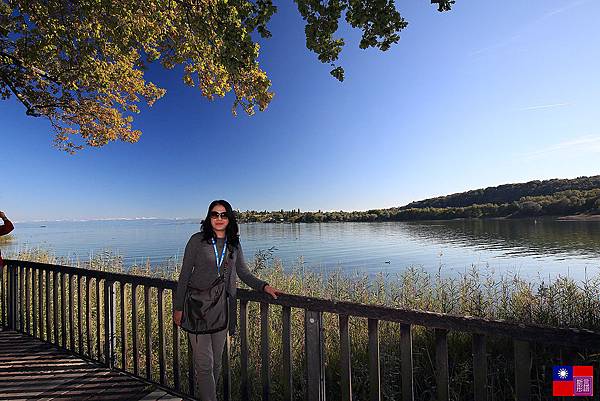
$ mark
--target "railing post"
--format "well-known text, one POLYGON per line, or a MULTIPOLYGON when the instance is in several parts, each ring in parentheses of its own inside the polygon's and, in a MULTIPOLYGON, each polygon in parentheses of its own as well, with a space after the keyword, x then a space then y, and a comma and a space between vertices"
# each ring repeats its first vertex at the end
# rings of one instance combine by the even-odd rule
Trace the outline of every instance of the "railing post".
POLYGON ((307 372, 307 399, 313 401, 325 401, 325 380, 324 357, 324 342, 322 318, 322 313, 314 311, 306 310, 305 315, 305 352, 307 372))
POLYGON ((518 401, 529 401, 531 398, 531 390, 530 386, 531 374, 531 364, 532 362, 529 341, 513 340, 514 348, 515 379, 515 399, 518 401))
POLYGON ((6 294, 4 288, 5 284, 4 275, 4 266, 0 264, 0 327, 8 326, 7 325, 7 321, 5 316, 6 302, 6 294))
POLYGON ((18 280, 19 282, 18 267, 16 266, 11 266, 11 270, 10 270, 12 278, 11 280, 12 284, 11 295, 11 299, 10 301, 12 305, 12 330, 17 330, 19 317, 20 307, 18 297, 18 280))
POLYGON ((379 340, 379 320, 368 318, 368 333, 369 341, 368 339, 369 367, 369 373, 370 401, 381 401, 380 376, 380 363, 379 340))
MULTIPOLYGON (((434 329, 436 348, 435 354, 436 364, 435 372, 436 376, 437 398, 438 401, 449 401, 449 380, 448 357, 448 346, 447 337, 448 331, 443 329, 434 329)), ((479 401, 478 397, 474 398, 479 401)))
POLYGON ((165 365, 166 355, 166 346, 164 328, 164 315, 163 298, 164 288, 157 288, 158 304, 158 340, 159 350, 158 354, 159 368, 159 378, 160 384, 165 385, 167 381, 167 377, 165 365))
MULTIPOLYGON (((180 361, 179 357, 180 347, 180 333, 178 327, 173 320, 173 327, 172 325, 173 335, 173 375, 174 387, 176 391, 181 391, 180 386, 180 361)), ((174 288, 172 291, 172 301, 173 313, 175 310, 175 305, 176 291, 174 288)))
POLYGON ((126 286, 125 282, 120 282, 120 298, 121 338, 121 368, 125 371, 127 371, 127 358, 128 348, 127 341, 128 337, 127 320, 127 311, 128 313, 127 305, 126 290, 126 286))
POLYGON ((105 339, 105 362, 106 366, 112 369, 115 365, 115 350, 116 346, 115 319, 115 304, 114 300, 115 296, 115 285, 114 281, 105 280, 104 285, 104 317, 105 325, 104 323, 105 339))
POLYGON ((139 344, 138 333, 137 302, 137 284, 134 282, 131 289, 131 300, 132 322, 131 330, 132 334, 132 342, 133 364, 133 372, 134 376, 138 376, 139 372, 139 357, 138 352, 139 344))
POLYGON ((144 297, 145 331, 145 345, 146 379, 150 381, 152 380, 152 347, 153 341, 152 334, 152 330, 151 323, 152 325, 151 312, 151 287, 148 285, 144 285, 144 297))
POLYGON ((248 375, 248 330, 248 301, 244 300, 240 300, 240 313, 239 317, 240 321, 240 356, 241 360, 240 387, 240 397, 241 401, 249 401, 250 397, 248 375))
POLYGON ((269 304, 266 302, 261 302, 260 305, 261 327, 261 361, 262 395, 262 401, 270 401, 270 391, 271 379, 269 361, 270 352, 269 345, 269 304))
POLYGON ((16 330, 17 326, 17 270, 16 266, 12 265, 7 265, 7 297, 8 327, 12 330, 16 330))
POLYGON ((475 401, 487 401, 487 362, 486 339, 485 335, 479 334, 474 334, 472 339, 473 359, 474 394, 475 401))
POLYGON ((59 307, 59 295, 58 278, 59 274, 58 271, 53 271, 53 277, 52 281, 53 285, 52 290, 52 300, 53 322, 53 344, 59 346, 59 313, 58 315, 59 307))
POLYGON ((2 309, 3 317, 3 322, 4 326, 10 329, 11 327, 11 303, 10 299, 11 295, 11 287, 10 266, 6 264, 0 271, 2 271, 3 299, 3 311, 2 309), (4 283, 4 268, 6 271, 6 278, 4 283))
POLYGON ((351 347, 349 329, 349 316, 339 314, 339 321, 340 343, 340 363, 341 385, 341 397, 342 401, 352 401, 352 391, 351 347))
POLYGON ((24 272, 25 268, 21 266, 17 268, 18 286, 19 288, 15 287, 18 292, 18 297, 16 305, 17 305, 17 311, 16 315, 19 323, 18 327, 20 332, 24 332, 26 328, 25 325, 25 317, 24 312, 30 312, 26 308, 24 304, 24 282, 25 278, 24 272))
POLYGON ((292 401, 293 397, 293 373, 292 350, 291 319, 291 307, 287 306, 284 306, 282 312, 282 321, 283 325, 282 332, 283 374, 283 401, 292 401))
MULTIPOLYGON (((102 351, 101 344, 101 318, 102 304, 101 299, 100 284, 101 278, 98 276, 95 280, 96 307, 96 339, 97 361, 101 362, 102 351)), ((104 340, 107 341, 107 338, 104 340)), ((105 363, 106 365, 106 358, 105 363)), ((105 282, 106 285, 106 279, 105 282)))
POLYGON ((402 385, 402 401, 414 401, 413 369, 412 337, 412 328, 410 324, 403 324, 400 325, 401 335, 401 363, 402 385))

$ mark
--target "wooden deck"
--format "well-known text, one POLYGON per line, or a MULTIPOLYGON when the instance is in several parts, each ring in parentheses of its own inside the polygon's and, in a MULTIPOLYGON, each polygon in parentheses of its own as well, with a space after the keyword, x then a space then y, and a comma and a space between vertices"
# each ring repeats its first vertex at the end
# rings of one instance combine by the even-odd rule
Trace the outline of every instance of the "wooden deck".
POLYGON ((148 384, 121 373, 110 370, 98 364, 92 363, 66 353, 51 345, 13 331, 4 331, 0 330, 0 401, 33 400, 141 400, 148 401, 153 400, 168 401, 181 400, 181 397, 176 397, 148 384))

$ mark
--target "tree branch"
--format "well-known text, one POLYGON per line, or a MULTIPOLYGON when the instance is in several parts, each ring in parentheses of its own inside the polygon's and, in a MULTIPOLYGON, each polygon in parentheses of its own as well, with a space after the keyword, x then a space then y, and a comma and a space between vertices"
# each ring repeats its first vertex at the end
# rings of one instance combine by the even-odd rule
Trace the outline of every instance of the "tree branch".
POLYGON ((27 115, 37 117, 41 116, 41 114, 37 113, 34 106, 27 100, 23 94, 19 92, 12 82, 10 81, 9 77, 0 71, 0 78, 10 89, 15 95, 20 102, 27 108, 26 113, 27 115))
POLYGON ((60 85, 58 79, 53 77, 46 72, 34 66, 28 66, 21 60, 15 56, 11 54, 4 51, 0 51, 0 55, 7 57, 13 60, 15 65, 23 69, 28 69, 32 71, 46 79, 60 85))

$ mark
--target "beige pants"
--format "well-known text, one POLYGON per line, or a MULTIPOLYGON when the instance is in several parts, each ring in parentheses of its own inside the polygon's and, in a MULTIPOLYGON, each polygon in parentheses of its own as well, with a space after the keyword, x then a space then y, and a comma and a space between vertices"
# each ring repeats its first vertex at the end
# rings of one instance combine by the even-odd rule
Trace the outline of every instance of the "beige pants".
POLYGON ((193 353, 193 359, 195 383, 195 397, 203 401, 217 401, 217 384, 219 380, 222 364, 222 355, 227 334, 227 328, 222 331, 212 334, 188 334, 193 353))

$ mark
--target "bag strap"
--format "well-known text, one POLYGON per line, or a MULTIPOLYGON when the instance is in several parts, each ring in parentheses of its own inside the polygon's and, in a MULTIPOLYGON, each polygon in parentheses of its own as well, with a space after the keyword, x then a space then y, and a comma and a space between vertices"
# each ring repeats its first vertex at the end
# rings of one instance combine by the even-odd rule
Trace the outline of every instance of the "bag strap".
POLYGON ((224 278, 225 278, 227 273, 229 260, 230 259, 228 253, 230 252, 228 251, 227 250, 225 257, 224 261, 223 259, 222 272, 224 278))

